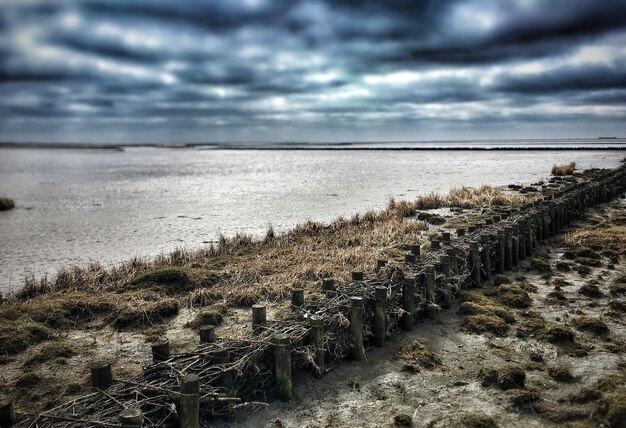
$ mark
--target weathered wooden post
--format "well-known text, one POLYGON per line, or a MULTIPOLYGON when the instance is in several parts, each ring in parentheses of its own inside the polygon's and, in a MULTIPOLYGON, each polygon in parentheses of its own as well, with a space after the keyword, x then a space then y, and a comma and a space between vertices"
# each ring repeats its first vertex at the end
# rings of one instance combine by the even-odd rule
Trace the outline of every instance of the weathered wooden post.
POLYGON ((437 250, 441 248, 440 242, 439 239, 435 238, 432 238, 431 241, 431 250, 437 250))
POLYGON ((304 300, 305 302, 304 293, 304 289, 300 288, 293 288, 291 294, 291 304, 293 307, 297 307, 299 308, 303 306, 304 306, 304 300))
POLYGON ((512 227, 512 266, 517 266, 519 263, 519 226, 518 224, 514 224, 510 227, 512 227))
POLYGON ((439 260, 440 265, 441 263, 441 271, 446 277, 450 276, 450 258, 448 254, 444 254, 440 255, 439 260))
POLYGON ((17 423, 17 419, 14 405, 13 401, 5 401, 0 403, 0 428, 9 428, 17 423))
POLYGON ((265 304, 256 304, 252 306, 252 323, 253 333, 257 334, 261 332, 267 321, 267 308, 265 304))
POLYGON ((350 297, 350 330, 352 337, 352 358, 356 361, 362 361, 366 359, 363 344, 363 299, 360 297, 350 297))
POLYGON ((215 342, 216 335, 215 330, 215 326, 213 325, 202 325, 199 329, 200 341, 201 343, 206 344, 215 342))
POLYGON ((315 376, 319 378, 323 376, 326 370, 325 365, 324 324, 323 318, 320 316, 312 316, 310 319, 311 335, 311 339, 315 348, 315 376))
POLYGON ((450 308, 452 301, 452 291, 450 287, 448 287, 449 283, 449 279, 451 275, 450 262, 450 258, 448 254, 441 254, 439 260, 439 266, 441 267, 441 271, 444 276, 445 285, 444 289, 441 294, 442 300, 442 306, 445 308, 450 308))
POLYGON ((421 246, 418 244, 414 244, 416 245, 411 245, 410 249, 412 254, 417 257, 419 257, 421 254, 421 246))
POLYGON ((386 260, 381 259, 377 259, 377 263, 375 271, 378 272, 385 266, 387 265, 388 261, 386 260))
POLYGON ((447 231, 443 231, 445 232, 442 232, 442 241, 445 243, 449 243, 451 239, 451 233, 447 231))
POLYGON ((364 279, 363 274, 363 272, 359 271, 355 271, 351 273, 352 282, 353 281, 361 281, 364 279))
POLYGON ((449 257, 450 266, 450 270, 452 274, 458 274, 458 267, 457 250, 455 247, 451 247, 447 249, 447 253, 449 257))
POLYGON ((333 278, 324 278, 322 282, 322 290, 327 291, 334 291, 336 287, 335 284, 335 282, 333 278))
POLYGON ((473 233, 476 229, 474 225, 469 225, 467 230, 469 234, 470 233, 473 233))
POLYGON ((481 242, 482 250, 480 254, 481 265, 482 265, 485 276, 485 279, 488 283, 491 279, 491 247, 490 242, 491 240, 489 235, 483 234, 481 237, 481 242))
POLYGON ((479 245, 477 241, 471 241, 470 244, 471 271, 471 279, 473 287, 480 287, 481 283, 481 267, 479 251, 479 245))
POLYGON ((103 361, 95 363, 91 367, 91 385, 96 388, 101 389, 106 389, 113 384, 112 368, 110 362, 103 361))
POLYGON ((535 223, 534 216, 530 216, 527 221, 526 234, 526 252, 528 257, 531 257, 533 255, 535 246, 534 239, 535 223))
POLYGON ((387 287, 383 286, 376 286, 375 289, 374 314, 373 337, 373 344, 378 347, 384 346, 386 333, 386 323, 385 306, 387 299, 387 287))
POLYGON ((457 228, 456 231, 457 236, 460 237, 464 236, 465 234, 465 229, 463 228, 457 228))
POLYGON ((170 344, 168 339, 164 338, 155 341, 151 343, 151 347, 153 362, 156 362, 168 360, 170 357, 170 344))
POLYGON ((527 256, 526 249, 526 221, 524 220, 520 220, 519 225, 519 235, 518 242, 519 254, 519 258, 520 260, 524 260, 527 256))
POLYGON ((226 368, 225 366, 230 360, 230 352, 225 348, 217 348, 212 354, 212 364, 220 366, 224 366, 221 371, 218 381, 219 386, 225 389, 229 392, 232 392, 234 382, 233 375, 232 371, 226 368))
POLYGON ((505 270, 509 272, 512 268, 512 230, 511 226, 506 226, 505 229, 505 270))
POLYGON ((133 407, 130 407, 123 410, 120 414, 118 418, 121 428, 138 428, 142 427, 143 423, 143 414, 141 410, 133 407))
POLYGON ((405 253, 405 257, 404 259, 405 263, 415 263, 416 261, 416 257, 415 255, 411 253, 407 253, 406 255, 405 253))
POLYGON ((293 396, 292 374, 291 359, 290 340, 288 334, 276 334, 274 338, 275 368, 275 372, 277 388, 277 392, 280 399, 284 401, 290 401, 293 396))
POLYGON ((496 274, 504 274, 505 270, 505 235, 503 231, 499 230, 497 233, 496 261, 496 274))
POLYGON ((401 328, 405 330, 411 330, 413 325, 413 318, 415 306, 415 278, 409 277, 405 279, 402 285, 402 307, 405 312, 401 315, 400 324, 401 328))
POLYGON ((426 294, 426 298, 429 305, 429 307, 427 311, 427 315, 431 318, 435 318, 437 316, 436 305, 436 285, 435 270, 434 265, 424 265, 424 281, 426 294))
POLYGON ((182 377, 180 386, 179 405, 178 415, 179 417, 179 428, 199 428, 199 418, 200 384, 199 377, 194 374, 187 374, 182 377))
POLYGON ((549 232, 550 218, 546 210, 542 210, 543 226, 542 230, 543 232, 543 239, 545 240, 549 238, 549 232))

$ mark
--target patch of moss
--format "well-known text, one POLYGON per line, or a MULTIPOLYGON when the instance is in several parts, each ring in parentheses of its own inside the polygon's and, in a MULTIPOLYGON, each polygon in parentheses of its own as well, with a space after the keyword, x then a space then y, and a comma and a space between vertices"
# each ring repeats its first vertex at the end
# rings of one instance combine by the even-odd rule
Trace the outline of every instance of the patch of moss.
POLYGON ((558 271, 563 272, 567 272, 571 270, 570 264, 566 262, 560 261, 558 262, 557 262, 555 266, 558 271))
POLYGON ((506 306, 514 308, 526 308, 530 306, 533 301, 527 291, 516 285, 506 284, 488 291, 488 294, 493 296, 497 301, 506 306))
POLYGON ((568 300, 564 294, 559 290, 555 291, 553 291, 548 293, 546 297, 548 302, 551 303, 563 304, 564 303, 568 300))
POLYGON ((581 265, 577 265, 577 266, 575 269, 578 273, 581 276, 585 276, 591 273, 591 268, 587 266, 581 265))
POLYGON ((602 266, 602 262, 600 260, 596 259, 589 258, 583 257, 578 257, 573 261, 576 263, 580 265, 592 267, 600 267, 602 266))
POLYGON ((564 365, 559 365, 557 366, 553 366, 548 368, 548 374, 554 379, 559 382, 563 382, 568 383, 573 382, 575 379, 572 373, 570 368, 564 365))
POLYGON ((536 293, 538 292, 538 288, 537 286, 526 281, 522 281, 517 284, 520 288, 529 293, 536 293))
POLYGON ((191 290, 195 288, 191 280, 187 269, 176 267, 170 267, 147 272, 136 277, 129 282, 129 288, 134 289, 151 289, 158 288, 169 294, 174 294, 191 290))
POLYGON ((616 281, 611 285, 609 290, 612 295, 626 295, 626 283, 622 282, 618 282, 616 281))
POLYGON ((539 393, 533 390, 529 390, 518 388, 506 390, 506 394, 510 402, 514 407, 523 409, 532 408, 535 403, 541 399, 541 397, 539 393))
POLYGON ((415 340, 400 348, 394 355, 394 358, 403 360, 413 364, 418 363, 422 368, 431 369, 437 366, 441 365, 441 360, 421 342, 415 340))
POLYGON ((52 338, 52 333, 48 328, 41 324, 33 322, 23 321, 14 321, 10 322, 0 323, 0 354, 11 355, 19 353, 25 350, 30 346, 52 338))
POLYGON ((611 300, 607 303, 611 309, 616 312, 622 313, 626 312, 626 302, 624 302, 617 300, 611 300))
POLYGON ((597 318, 584 316, 573 319, 572 323, 578 330, 585 331, 593 333, 597 335, 605 335, 609 333, 609 329, 606 323, 597 318))
POLYGON ((586 283, 588 284, 585 284, 579 288, 578 293, 591 298, 598 298, 603 296, 603 294, 599 287, 597 285, 590 283, 586 283))
POLYGON ((515 317, 505 308, 496 304, 487 304, 483 305, 473 302, 463 302, 460 306, 459 310, 459 314, 466 315, 492 315, 496 316, 500 318, 504 321, 510 324, 515 322, 515 317))
POLYGON ((196 329, 203 325, 212 325, 216 326, 220 325, 223 321, 224 316, 227 312, 226 306, 222 305, 214 305, 210 307, 201 308, 195 316, 193 320, 185 324, 185 327, 189 328, 196 329))
POLYGON ((413 425, 411 416, 410 416, 406 414, 402 414, 394 416, 394 425, 400 427, 410 427, 413 425))
POLYGON ((557 278, 553 278, 551 282, 552 284, 555 288, 560 287, 565 287, 572 286, 572 284, 563 278, 561 277, 555 277, 557 278))
POLYGON ((622 428, 626 427, 626 391, 622 391, 610 399, 608 403, 608 407, 606 417, 607 422, 611 428, 622 428))
POLYGON ((498 428, 498 426, 492 417, 488 416, 483 413, 467 413, 462 415, 459 422, 461 427, 468 428, 498 428))
POLYGON ((155 324, 163 322, 167 318, 177 314, 179 310, 179 304, 177 300, 173 299, 163 299, 153 302, 141 302, 132 304, 120 309, 113 319, 113 324, 116 328, 121 329, 155 324))
POLYGON ((548 341, 555 344, 573 344, 575 339, 574 333, 570 329, 563 325, 553 325, 544 332, 544 338, 548 341))
POLYGON ((495 286, 499 286, 503 284, 509 284, 512 282, 511 281, 508 276, 507 276, 503 274, 496 274, 494 280, 494 284, 495 286))
POLYGON ((520 323, 518 327, 516 332, 516 336, 520 338, 532 337, 535 336, 540 335, 544 332, 546 324, 543 318, 540 317, 536 318, 532 318, 524 320, 520 323))
POLYGON ((504 390, 524 387, 526 375, 523 369, 519 366, 507 364, 494 368, 482 368, 479 374, 479 378, 483 386, 489 386, 494 385, 504 390))
POLYGON ((551 269, 549 261, 546 257, 545 257, 538 256, 531 259, 531 267, 535 270, 543 273, 547 273, 551 272, 551 269))
POLYGON ((577 404, 583 404, 591 402, 597 400, 602 397, 602 393, 599 390, 590 388, 583 388, 579 391, 568 395, 567 400, 572 403, 577 404))
POLYGON ((60 342, 52 342, 44 346, 37 352, 32 355, 25 361, 24 366, 30 366, 61 358, 69 358, 77 355, 77 351, 73 347, 66 343, 60 342))
POLYGON ((487 333, 491 333, 497 336, 506 336, 510 326, 501 318, 494 315, 471 315, 464 317, 462 325, 466 331, 478 334, 487 333))

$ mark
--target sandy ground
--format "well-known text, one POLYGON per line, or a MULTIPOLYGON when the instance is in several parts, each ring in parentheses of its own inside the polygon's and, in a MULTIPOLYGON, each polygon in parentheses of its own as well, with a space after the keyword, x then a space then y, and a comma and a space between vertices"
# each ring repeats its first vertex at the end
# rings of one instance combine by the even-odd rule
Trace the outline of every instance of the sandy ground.
MULTIPOLYGON (((517 320, 505 338, 467 333, 462 330, 462 316, 457 313, 458 305, 441 313, 438 320, 421 322, 410 332, 402 334, 382 348, 368 350, 368 361, 364 363, 348 362, 333 370, 320 381, 305 373, 298 373, 294 381, 296 398, 290 403, 272 402, 264 409, 249 414, 239 414, 234 421, 216 421, 215 426, 276 427, 326 427, 355 426, 372 427, 395 426, 394 417, 407 414, 415 427, 436 427, 459 426, 464 415, 478 412, 490 417, 500 427, 540 427, 560 426, 569 421, 579 421, 580 426, 603 426, 602 418, 589 419, 595 410, 594 404, 573 404, 571 398, 585 388, 605 385, 606 390, 599 393, 604 396, 625 385, 625 358, 626 328, 624 315, 612 312, 607 305, 611 299, 608 288, 614 278, 624 270, 622 263, 607 269, 614 261, 602 258, 602 267, 592 268, 592 272, 584 277, 573 271, 557 272, 555 265, 566 250, 556 237, 538 251, 549 255, 554 277, 546 278, 531 270, 529 259, 508 275, 515 284, 515 278, 525 277, 527 283, 537 286, 536 292, 531 293, 532 305, 528 308, 511 310, 517 320), (521 406, 513 404, 509 393, 493 386, 482 386, 478 372, 482 369, 511 363, 522 367, 526 374, 525 390, 535 392, 541 398, 521 406), (403 345, 417 339, 423 343, 442 360, 441 366, 414 373, 403 370, 404 361, 393 358, 394 352, 403 345), (575 345, 556 345, 537 337, 517 337, 528 318, 543 318, 548 325, 567 325, 575 334, 575 345), (573 318, 580 316, 599 317, 609 326, 610 334, 603 336, 577 330, 571 325, 573 318), (603 297, 591 298, 578 293, 579 286, 597 278, 603 297), (557 381, 547 372, 554 367, 566 367, 574 377, 570 381, 557 381), (547 295, 554 290, 554 278, 561 278, 571 284, 561 287, 565 300, 553 300, 547 295)), ((593 211, 586 218, 594 218, 593 211)))

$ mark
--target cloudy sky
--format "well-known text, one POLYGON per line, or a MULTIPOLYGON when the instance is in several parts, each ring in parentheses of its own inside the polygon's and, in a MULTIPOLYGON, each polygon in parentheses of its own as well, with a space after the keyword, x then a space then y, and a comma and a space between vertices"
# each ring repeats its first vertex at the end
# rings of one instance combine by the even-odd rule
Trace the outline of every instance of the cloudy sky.
POLYGON ((626 0, 313 0, 309 1, 257 0, 0 0, 0 140, 30 141, 148 142, 251 141, 345 141, 504 138, 626 136, 626 0))

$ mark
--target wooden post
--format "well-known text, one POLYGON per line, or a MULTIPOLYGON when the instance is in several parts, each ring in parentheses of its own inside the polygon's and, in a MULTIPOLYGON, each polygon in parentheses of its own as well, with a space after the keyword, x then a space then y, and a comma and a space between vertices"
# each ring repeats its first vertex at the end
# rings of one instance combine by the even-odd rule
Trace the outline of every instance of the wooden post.
POLYGON ((452 274, 458 274, 458 264, 457 253, 457 249, 453 247, 451 247, 447 249, 447 253, 449 257, 450 266, 450 270, 452 274))
POLYGON ((427 315, 432 318, 436 318, 436 312, 434 308, 436 304, 436 287, 435 270, 434 265, 424 265, 424 280, 426 296, 426 299, 429 305, 429 308, 427 312, 427 315))
POLYGON ((547 212, 543 210, 542 214, 543 218, 543 238, 544 240, 549 238, 549 234, 548 231, 550 223, 550 218, 547 212))
POLYGON ((388 262, 387 260, 379 259, 378 258, 375 271, 378 272, 385 266, 386 266, 388 262))
POLYGON ((164 361, 170 359, 170 347, 169 340, 165 338, 154 341, 151 343, 151 347, 153 359, 154 362, 164 361))
POLYGON ((437 250, 441 248, 440 242, 437 238, 433 238, 432 240, 431 238, 431 250, 437 250))
POLYGON ((485 234, 481 235, 481 242, 482 250, 480 254, 481 264, 483 268, 485 279, 487 282, 491 281, 491 253, 490 236, 485 234))
POLYGON ((447 277, 450 276, 450 258, 448 254, 441 254, 439 260, 440 265, 441 263, 441 270, 443 274, 447 277))
MULTIPOLYGON (((232 372, 224 367, 222 367, 220 375, 218 381, 219 386, 223 388, 230 393, 232 390, 234 381, 232 372)), ((230 361, 230 353, 227 349, 223 348, 219 348, 212 353, 213 358, 212 363, 215 365, 220 365, 224 366, 226 364, 230 361)))
POLYGON ((474 225, 469 225, 468 228, 468 233, 473 233, 476 229, 474 225))
POLYGON ((120 423, 120 428, 140 428, 143 423, 143 415, 141 409, 130 407, 123 410, 120 414, 118 418, 120 423))
POLYGON ((293 396, 292 374, 290 342, 289 335, 285 334, 278 334, 274 336, 275 369, 277 389, 277 393, 280 399, 284 401, 290 401, 293 396))
POLYGON ((400 320, 400 325, 402 329, 407 330, 411 330, 413 325, 413 318, 415 306, 415 278, 409 277, 405 279, 402 285, 402 307, 405 312, 402 316, 400 320))
POLYGON ((465 235, 465 229, 463 228, 457 228, 456 233, 458 237, 461 237, 465 235))
POLYGON ((414 254, 409 253, 405 254, 404 262, 406 263, 415 263, 416 261, 416 257, 414 254))
POLYGON ((200 342, 203 343, 211 343, 215 342, 216 335, 215 332, 215 326, 211 325, 203 325, 199 328, 200 342))
POLYGON ((442 239, 444 243, 446 243, 450 242, 451 238, 451 233, 449 232, 442 232, 442 239))
POLYGON ((359 271, 355 271, 351 273, 352 281, 361 281, 364 279, 363 274, 363 272, 359 271))
POLYGON ((519 258, 520 260, 524 260, 527 256, 526 249, 526 221, 523 220, 519 222, 519 240, 518 244, 519 250, 519 258))
POLYGON ((421 246, 418 244, 414 244, 416 245, 411 245, 410 250, 411 248, 411 252, 414 256, 419 257, 421 254, 421 246))
POLYGON ((479 243, 473 240, 470 244, 471 271, 471 279, 473 287, 480 287, 481 283, 481 267, 479 251, 479 243))
POLYGON ((509 272, 512 268, 512 229, 510 226, 506 226, 505 229, 505 270, 509 272))
POLYGON ((262 331, 262 329, 265 325, 267 321, 266 312, 266 304, 256 304, 252 306, 252 322, 253 334, 257 334, 262 331))
POLYGON ((386 335, 386 323, 385 306, 387 299, 387 288, 384 286, 376 286, 375 289, 374 314, 373 337, 373 344, 378 347, 384 346, 386 335))
POLYGON ((322 317, 313 315, 310 319, 311 335, 311 341, 313 342, 315 349, 315 365, 317 366, 315 369, 315 376, 319 378, 323 376, 326 370, 325 365, 325 355, 324 332, 324 322, 322 317))
POLYGON ((0 428, 9 428, 17 423, 17 419, 13 401, 5 401, 0 403, 0 428))
POLYGON ((499 215, 494 215, 493 218, 493 222, 496 223, 500 222, 501 218, 501 216, 499 215))
POLYGON ((179 401, 179 409, 178 413, 179 417, 179 428, 199 428, 200 424, 199 425, 200 385, 199 377, 194 374, 186 374, 181 378, 179 401))
POLYGON ((516 267, 519 263, 519 225, 513 223, 512 228, 512 265, 516 267))
POLYGON ((304 306, 305 299, 304 296, 304 289, 300 288, 293 288, 291 294, 291 305, 295 307, 300 307, 304 306))
POLYGON ((503 231, 498 231, 497 234, 496 260, 496 274, 504 274, 505 270, 505 235, 503 231))
POLYGON ((488 226, 493 224, 493 219, 488 218, 486 219, 485 220, 485 225, 487 225, 488 226))
POLYGON ((322 282, 322 289, 325 291, 331 291, 335 290, 335 282, 333 278, 324 278, 322 282))
POLYGON ((91 385, 96 388, 101 389, 106 389, 112 385, 113 381, 111 363, 102 361, 104 362, 97 362, 91 366, 91 385))
POLYGON ((528 257, 531 257, 533 253, 534 246, 534 242, 533 238, 535 227, 535 223, 533 217, 531 217, 527 220, 526 227, 526 253, 528 257))
POLYGON ((352 337, 352 358, 356 361, 362 361, 366 359, 363 344, 363 299, 359 297, 350 297, 350 330, 352 337))

